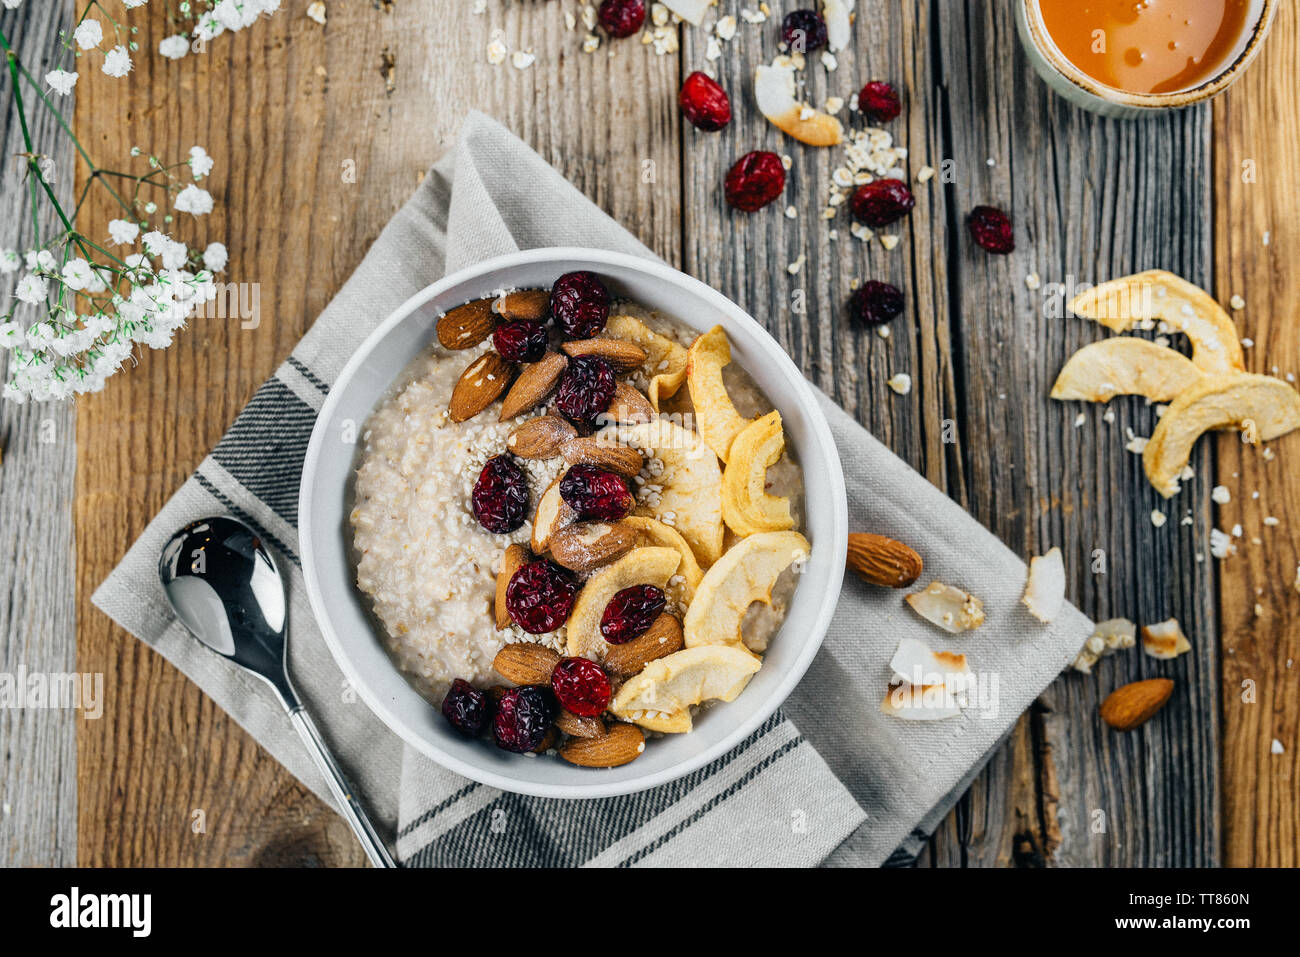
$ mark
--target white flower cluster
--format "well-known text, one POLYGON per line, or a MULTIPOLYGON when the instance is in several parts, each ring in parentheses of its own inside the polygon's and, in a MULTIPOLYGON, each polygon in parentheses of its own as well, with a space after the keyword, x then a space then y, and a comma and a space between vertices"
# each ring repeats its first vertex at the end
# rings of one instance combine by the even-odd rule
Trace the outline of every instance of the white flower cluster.
POLYGON ((250 26, 261 16, 275 13, 281 5, 281 0, 206 0, 190 4, 190 14, 196 22, 191 33, 179 33, 166 38, 159 43, 159 54, 171 59, 182 59, 192 49, 201 50, 204 44, 227 31, 234 32, 250 26))
MULTIPOLYGON (((21 254, 11 249, 0 249, 0 275, 24 270, 14 289, 15 300, 0 317, 0 349, 9 350, 9 381, 3 385, 3 398, 19 402, 58 399, 102 389, 107 378, 122 368, 132 357, 136 344, 158 349, 167 347, 193 310, 217 296, 214 274, 225 269, 229 255, 224 244, 213 242, 200 253, 156 229, 141 233, 141 223, 118 218, 108 223, 108 244, 114 248, 140 246, 137 250, 110 251, 82 239, 78 234, 65 234, 48 247, 21 254), (41 313, 34 321, 24 321, 24 309, 41 313), (102 254, 88 259, 97 248, 102 254)), ((192 183, 178 191, 174 208, 201 216, 214 208, 211 194, 192 183)), ((195 180, 211 173, 214 161, 202 147, 195 146, 186 164, 195 180)))

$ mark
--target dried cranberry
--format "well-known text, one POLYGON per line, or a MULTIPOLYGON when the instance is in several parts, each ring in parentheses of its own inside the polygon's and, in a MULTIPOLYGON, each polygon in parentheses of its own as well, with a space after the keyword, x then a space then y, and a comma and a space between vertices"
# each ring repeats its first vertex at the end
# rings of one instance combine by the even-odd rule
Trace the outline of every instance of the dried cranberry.
POLYGON ((1014 250, 1015 242, 1011 223, 1007 215, 997 208, 986 206, 976 206, 968 216, 968 225, 974 241, 982 248, 991 253, 1008 254, 1014 250))
POLYGON ((486 530, 496 535, 516 531, 525 521, 529 500, 527 478, 519 466, 510 455, 501 455, 489 459, 485 464, 474 486, 471 498, 474 515, 486 530))
POLYGON ((556 630, 568 620, 578 591, 578 585, 567 571, 555 563, 545 560, 536 560, 521 566, 511 578, 507 586, 505 604, 511 620, 529 634, 543 634, 556 630))
POLYGON ((595 717, 603 713, 609 702, 612 691, 610 681, 602 668, 594 662, 582 657, 562 658, 551 674, 551 687, 560 705, 569 712, 580 717, 595 717))
POLYGON ((553 718, 552 707, 543 689, 533 686, 525 686, 507 690, 498 702, 493 724, 494 737, 498 747, 516 753, 532 752, 540 745, 551 725, 553 718))
POLYGON ((852 295, 849 301, 849 308, 852 319, 869 326, 877 326, 893 320, 903 311, 904 299, 902 292, 890 284, 873 280, 865 283, 852 295))
POLYGON ((868 226, 875 228, 886 226, 898 220, 912 210, 915 200, 908 186, 898 179, 884 178, 859 186, 850 198, 850 206, 854 216, 868 226))
POLYGON ((748 212, 757 211, 777 198, 785 187, 785 170, 779 155, 764 151, 754 151, 745 155, 734 164, 726 176, 724 184, 726 200, 732 207, 748 212))
POLYGON ((827 27, 823 16, 811 9, 800 9, 791 12, 784 17, 782 25, 782 38, 792 51, 805 53, 814 51, 826 46, 828 41, 827 27))
POLYGON ((598 18, 602 26, 611 37, 622 38, 629 36, 641 29, 646 15, 646 8, 644 0, 603 0, 598 9, 598 18))
POLYGON ((625 517, 634 505, 634 499, 625 480, 620 475, 589 465, 579 464, 571 467, 560 482, 560 495, 564 502, 572 508, 580 519, 594 519, 606 521, 617 521, 625 517))
POLYGON ((600 630, 605 640, 612 644, 622 644, 640 636, 648 629, 665 607, 666 599, 664 592, 658 588, 650 585, 639 585, 619 590, 606 606, 602 615, 600 630))
POLYGON ((570 339, 585 339, 594 337, 603 329, 608 318, 610 306, 610 295, 596 274, 589 271, 577 271, 562 275, 553 285, 551 295, 551 310, 556 325, 570 339))
POLYGON ((521 320, 498 325, 493 333, 493 344, 500 357, 513 362, 536 362, 545 354, 548 339, 545 327, 539 323, 528 320, 521 320))
POLYGON ((590 426, 609 408, 617 385, 613 368, 602 358, 591 356, 578 356, 571 358, 561 378, 556 397, 556 409, 572 421, 590 426))
POLYGON ((475 737, 483 731, 489 719, 492 709, 487 694, 476 689, 466 681, 458 678, 454 680, 441 705, 442 714, 457 731, 469 737, 475 737))
POLYGON ((731 120, 731 106, 726 93, 718 83, 702 71, 694 71, 685 79, 679 94, 679 101, 685 117, 691 124, 702 131, 711 132, 723 129, 731 120))
POLYGON ((898 92, 891 84, 881 81, 870 81, 863 86, 859 93, 858 103, 860 111, 876 122, 887 122, 897 118, 901 112, 901 104, 898 92))

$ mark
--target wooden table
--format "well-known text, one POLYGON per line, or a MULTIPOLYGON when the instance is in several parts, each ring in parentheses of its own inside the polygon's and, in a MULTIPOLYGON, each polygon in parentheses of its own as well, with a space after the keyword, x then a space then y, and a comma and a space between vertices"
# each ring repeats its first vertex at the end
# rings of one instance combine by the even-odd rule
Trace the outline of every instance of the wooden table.
MULTIPOLYGON (((1099 335, 1087 322, 1045 316, 1046 291, 1025 283, 1089 282, 1163 266, 1247 306, 1236 314, 1251 371, 1297 371, 1300 335, 1291 312, 1300 295, 1300 108, 1295 97, 1300 29, 1294 4, 1284 6, 1259 63, 1215 106, 1130 124, 1091 117, 1048 93, 1018 47, 1010 1, 860 0, 854 43, 834 71, 808 69, 815 102, 885 77, 905 90, 906 112, 890 127, 911 152, 911 170, 950 163, 951 181, 926 184, 893 252, 851 239, 842 213, 836 242, 819 216, 838 155, 787 140, 757 114, 749 89, 753 66, 776 55, 777 24, 742 25, 715 65, 737 115, 722 134, 702 135, 683 123, 674 99, 682 77, 705 64, 705 30, 680 28, 680 51, 663 56, 631 39, 586 54, 562 17, 572 1, 491 0, 480 16, 463 0, 329 0, 326 27, 305 17, 306 0, 286 0, 282 13, 177 64, 141 54, 129 83, 86 70, 77 89, 75 127, 95 156, 122 157, 133 143, 176 157, 198 142, 216 157, 214 231, 233 251, 228 279, 260 284, 263 320, 257 330, 205 319, 75 410, 75 481, 69 408, 4 409, 2 667, 70 662, 75 612, 77 669, 105 673, 109 700, 99 722, 54 715, 48 728, 0 711, 7 757, 0 834, 7 861, 113 864, 361 864, 347 828, 169 665, 90 606, 90 593, 333 295, 473 106, 495 115, 658 254, 728 294, 765 324, 807 374, 913 465, 1025 556, 1059 544, 1067 557, 1070 597, 1089 615, 1152 622, 1176 615, 1193 641, 1192 654, 1161 664, 1132 651, 1106 659, 1091 677, 1067 673, 1043 694, 930 843, 920 866, 1300 864, 1300 711, 1291 659, 1300 657, 1300 598, 1295 589, 1300 493, 1300 438, 1276 442, 1271 464, 1231 436, 1199 445, 1190 486, 1166 507, 1145 482, 1124 430, 1149 435, 1155 414, 1138 400, 1117 400, 1111 425, 1100 408, 1050 403, 1045 393, 1067 354, 1099 335), (720 180, 733 159, 755 147, 791 154, 794 163, 783 202, 751 217, 725 210, 720 180), (1178 682, 1172 702, 1142 730, 1120 737, 1099 723, 1097 703, 1119 683, 1157 674, 1178 682), (848 324, 844 306, 853 281, 874 277, 899 285, 909 304, 887 340, 848 324), (995 258, 972 246, 962 220, 980 202, 1009 209, 1016 225, 1017 252, 995 258), (1246 532, 1237 557, 1209 559, 1208 530, 1240 522, 1246 532), (486 62, 494 31, 511 48, 537 53, 528 70, 486 62), (51 448, 33 438, 44 418, 65 429, 51 448), (884 383, 896 371, 913 376, 912 394, 898 397, 884 383), (75 608, 70 584, 69 508, 76 519, 75 608), (1216 482, 1233 490, 1229 506, 1210 504, 1216 482), (75 728, 76 827, 69 817, 75 728), (206 811, 207 832, 192 833, 193 810, 206 811), (1148 517, 1160 505, 1172 519, 1158 530, 1148 517)), ((0 19, 24 52, 49 48, 50 26, 33 3, 0 19)), ((145 51, 170 32, 153 4, 129 15, 145 51)), ((91 233, 103 232, 109 208, 94 209, 91 233)))

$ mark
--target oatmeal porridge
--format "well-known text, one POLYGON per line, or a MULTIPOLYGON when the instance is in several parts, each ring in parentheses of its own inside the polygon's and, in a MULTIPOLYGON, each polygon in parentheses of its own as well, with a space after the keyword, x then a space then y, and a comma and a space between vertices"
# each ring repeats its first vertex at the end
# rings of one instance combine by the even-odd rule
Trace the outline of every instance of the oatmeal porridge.
POLYGON ((634 759, 649 734, 688 732, 699 708, 740 694, 784 617, 807 549, 801 472, 785 445, 779 415, 736 362, 720 327, 701 336, 681 322, 625 302, 611 302, 598 276, 571 272, 548 290, 521 290, 451 308, 438 322, 438 343, 406 370, 364 425, 350 515, 357 580, 392 658, 408 679, 463 734, 490 730, 498 746, 515 752, 555 750, 572 763, 603 768, 634 759))

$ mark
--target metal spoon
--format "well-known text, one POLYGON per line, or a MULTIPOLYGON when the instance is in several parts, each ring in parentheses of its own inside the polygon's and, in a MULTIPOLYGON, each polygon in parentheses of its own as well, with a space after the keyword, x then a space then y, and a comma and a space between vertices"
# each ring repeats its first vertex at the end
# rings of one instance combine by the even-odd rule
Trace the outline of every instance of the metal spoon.
POLYGON ((168 600, 180 621, 204 645, 265 681, 275 690, 290 719, 326 779, 341 811, 375 866, 396 866, 294 691, 286 666, 287 606, 284 584, 274 560, 252 529, 231 517, 214 517, 193 522, 176 533, 163 549, 158 570, 168 600))

